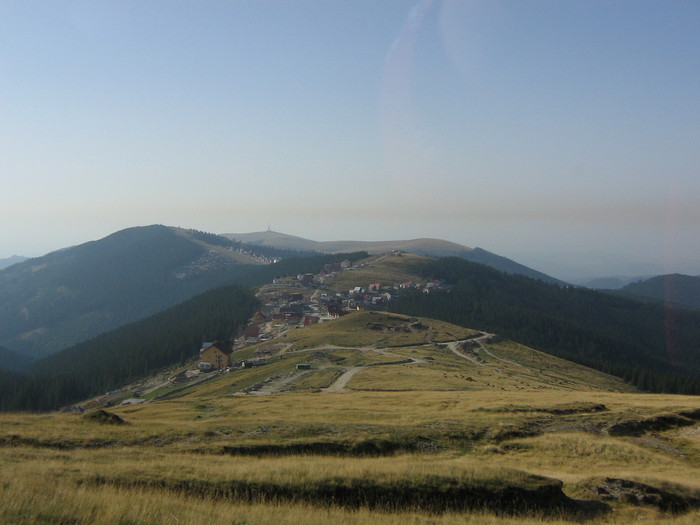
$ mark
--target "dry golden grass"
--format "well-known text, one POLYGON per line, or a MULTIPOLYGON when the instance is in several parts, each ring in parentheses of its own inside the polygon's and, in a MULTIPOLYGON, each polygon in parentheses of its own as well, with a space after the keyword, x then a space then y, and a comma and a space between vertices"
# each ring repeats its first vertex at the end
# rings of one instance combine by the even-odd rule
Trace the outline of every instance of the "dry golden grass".
MULTIPOLYGON (((331 366, 350 367, 411 359, 416 362, 408 367, 396 366, 391 369, 367 369, 356 375, 348 386, 352 389, 409 390, 424 390, 426 385, 435 390, 560 390, 632 392, 636 390, 616 378, 508 341, 473 348, 470 355, 456 355, 446 345, 477 336, 479 332, 428 319, 419 319, 424 328, 412 328, 413 318, 380 312, 358 311, 339 319, 304 329, 292 330, 281 338, 287 351, 283 356, 272 357, 266 366, 256 370, 240 370, 200 388, 198 392, 226 394, 234 393, 266 379, 289 373, 295 364, 303 362, 312 364, 314 368, 322 369, 331 366)), ((239 360, 255 355, 257 346, 237 354, 239 360)))
MULTIPOLYGON (((284 394, 258 397, 210 396, 194 394, 171 400, 130 407, 115 407, 111 410, 124 418, 131 425, 119 426, 98 425, 84 420, 81 416, 65 414, 0 414, 0 439, 13 435, 47 444, 60 443, 81 446, 106 442, 130 445, 157 438, 179 440, 184 434, 195 440, 200 434, 223 428, 245 431, 275 424, 281 429, 301 429, 318 425, 340 427, 350 438, 365 435, 368 427, 400 429, 404 426, 420 428, 443 421, 475 428, 494 427, 506 421, 510 424, 546 416, 524 412, 509 413, 509 407, 550 407, 569 402, 604 403, 610 412, 574 415, 573 420, 595 422, 627 417, 644 417, 663 412, 700 407, 700 399, 692 396, 633 394, 620 394, 601 392, 526 391, 518 392, 481 390, 465 392, 430 391, 392 392, 357 392, 341 394, 284 394)), ((692 448, 693 427, 676 431, 677 438, 692 448)), ((546 417, 557 421, 562 418, 546 417)))
POLYGON ((634 438, 616 438, 574 432, 570 433, 552 433, 526 439, 510 440, 496 447, 486 445, 483 450, 486 454, 481 459, 488 465, 512 465, 516 463, 527 471, 560 479, 568 483, 575 483, 603 472, 604 476, 651 481, 660 479, 700 489, 700 466, 674 448, 672 441, 646 441, 634 438))
POLYGON ((430 260, 426 257, 412 254, 404 254, 400 257, 392 256, 372 256, 355 264, 366 264, 370 266, 360 267, 351 270, 338 273, 334 278, 329 281, 331 287, 338 290, 350 290, 357 286, 366 288, 373 283, 380 283, 387 286, 398 285, 409 281, 420 282, 421 279, 417 272, 417 268, 421 262, 430 260))
MULTIPOLYGON (((567 519, 510 518, 470 512, 434 515, 399 511, 392 513, 286 503, 256 504, 188 496, 150 486, 117 486, 91 483, 97 477, 168 484, 185 478, 209 483, 232 479, 300 484, 317 482, 332 476, 350 479, 405 480, 437 475, 455 479, 518 480, 515 470, 561 479, 568 494, 578 496, 578 483, 593 476, 610 476, 656 483, 673 482, 700 491, 700 454, 698 450, 698 425, 636 437, 618 437, 566 429, 700 407, 700 399, 689 396, 651 395, 569 391, 515 392, 482 390, 465 392, 418 391, 406 392, 357 392, 341 394, 294 394, 243 397, 190 395, 169 401, 111 409, 130 423, 122 426, 100 425, 75 414, 0 414, 0 523, 230 523, 232 515, 242 523, 329 523, 568 523, 567 519), (383 457, 288 456, 253 457, 222 455, 223 447, 264 444, 279 445, 314 441, 351 442, 364 439, 425 440, 438 446, 430 451, 383 457), (498 429, 539 429, 537 436, 496 439, 498 429), (552 415, 553 407, 582 406, 581 414, 552 415), (603 402, 609 410, 587 413, 585 407, 603 402)), ((696 511, 677 516, 663 514, 653 508, 617 504, 615 513, 597 518, 591 523, 624 523, 642 518, 648 523, 691 524, 700 516, 696 511)))
POLYGON ((554 388, 558 390, 606 390, 614 392, 633 392, 637 390, 625 383, 619 378, 605 374, 584 366, 540 352, 526 346, 506 340, 487 345, 488 352, 499 359, 495 359, 482 351, 480 354, 488 364, 495 366, 509 373, 511 378, 524 387, 535 385, 539 388, 554 388), (510 362, 521 366, 513 366, 510 362))
POLYGON ((387 328, 408 327, 411 323, 411 317, 375 311, 357 311, 336 320, 315 325, 302 330, 295 330, 290 332, 282 339, 286 342, 294 343, 294 348, 298 349, 313 348, 321 346, 362 347, 374 346, 379 347, 390 347, 425 344, 431 342, 452 341, 472 337, 478 333, 477 331, 434 320, 422 319, 424 324, 431 329, 415 329, 408 332, 393 330, 375 330, 368 328, 367 324, 376 324, 387 328))
POLYGON ((439 517, 399 511, 391 514, 360 509, 351 511, 331 507, 269 502, 265 505, 232 501, 214 496, 189 497, 166 487, 194 480, 207 484, 235 480, 241 482, 302 486, 339 478, 360 480, 369 478, 389 483, 433 478, 437 475, 468 483, 528 483, 528 475, 509 470, 485 468, 479 465, 466 469, 451 457, 433 458, 418 456, 349 460, 342 458, 314 457, 248 458, 220 457, 214 458, 189 454, 165 453, 143 448, 120 448, 108 450, 78 450, 58 452, 18 446, 10 454, 0 453, 0 494, 3 504, 0 514, 0 523, 170 523, 174 522, 191 523, 226 523, 232 511, 242 512, 250 523, 266 523, 286 512, 283 523, 320 523, 325 519, 350 523, 360 520, 383 523, 395 523, 402 519, 415 523, 455 523, 456 515, 445 514, 439 517))
POLYGON ((353 377, 348 385, 349 388, 359 390, 401 390, 412 391, 416 390, 416 385, 422 382, 429 382, 432 386, 433 391, 475 390, 479 389, 490 388, 488 384, 484 382, 478 384, 465 378, 476 374, 465 376, 462 370, 456 375, 453 370, 449 370, 444 367, 435 366, 428 364, 406 364, 401 366, 389 367, 385 366, 369 367, 359 372, 353 377))
MULTIPOLYGON (((573 522, 566 520, 524 517, 510 518, 480 513, 429 515, 412 512, 382 513, 369 511, 365 509, 347 510, 330 507, 322 508, 297 504, 254 504, 201 499, 161 490, 87 485, 78 486, 63 482, 56 483, 43 468, 26 469, 10 479, 6 472, 0 473, 0 496, 4 504, 0 507, 0 522, 9 524, 72 523, 81 525, 142 523, 157 524, 187 523, 193 525, 242 523, 253 524, 279 523, 284 524, 340 524, 357 525, 371 523, 382 525, 448 525, 465 524, 506 525, 544 523, 555 525, 573 522)), ((672 525, 689 525, 697 523, 700 513, 694 512, 680 516, 665 515, 648 508, 633 507, 617 509, 613 514, 598 523, 625 524, 639 521, 672 525)))
POLYGON ((328 388, 343 372, 343 370, 337 367, 331 367, 321 370, 316 370, 312 371, 294 383, 294 390, 299 391, 309 389, 313 390, 321 388, 328 388))
MULTIPOLYGON (((386 513, 369 511, 365 509, 347 510, 330 507, 325 508, 296 504, 252 504, 195 498, 160 490, 101 486, 78 486, 54 483, 47 480, 42 471, 31 473, 23 472, 22 480, 3 484, 0 491, 3 502, 0 512, 0 523, 23 525, 66 523, 81 525, 106 524, 137 524, 170 525, 180 523, 191 525, 240 524, 265 524, 274 523, 294 525, 301 523, 312 525, 364 525, 370 523, 381 525, 507 525, 544 523, 555 525, 571 522, 559 520, 530 518, 502 518, 483 513, 430 515, 408 512, 386 513)), ((663 522, 675 525, 689 525, 694 522, 682 518, 663 522)), ((609 521, 606 523, 626 523, 622 521, 609 521)))

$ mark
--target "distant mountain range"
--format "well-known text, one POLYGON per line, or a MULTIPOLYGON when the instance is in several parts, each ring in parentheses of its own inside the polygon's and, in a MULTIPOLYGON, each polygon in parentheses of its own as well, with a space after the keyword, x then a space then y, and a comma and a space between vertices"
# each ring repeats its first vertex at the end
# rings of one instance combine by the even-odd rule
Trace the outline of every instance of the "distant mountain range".
POLYGON ((456 256, 469 261, 486 265, 509 274, 517 274, 541 280, 548 283, 567 284, 555 278, 506 258, 480 248, 470 248, 453 242, 432 238, 422 238, 407 240, 373 241, 328 241, 320 242, 272 231, 249 233, 227 233, 222 236, 255 246, 267 246, 295 250, 311 250, 323 253, 333 253, 365 251, 371 254, 390 252, 394 250, 434 257, 456 256))
POLYGON ((580 285, 590 288, 604 290, 618 290, 631 283, 651 278, 654 275, 647 275, 643 276, 615 276, 592 278, 572 280, 572 284, 580 285))
POLYGON ((655 299, 668 304, 687 306, 695 308, 700 308, 700 276, 690 276, 679 274, 667 274, 628 284, 619 291, 626 295, 655 299))
POLYGON ((28 257, 14 255, 8 258, 4 258, 0 259, 0 270, 21 262, 26 261, 28 257))

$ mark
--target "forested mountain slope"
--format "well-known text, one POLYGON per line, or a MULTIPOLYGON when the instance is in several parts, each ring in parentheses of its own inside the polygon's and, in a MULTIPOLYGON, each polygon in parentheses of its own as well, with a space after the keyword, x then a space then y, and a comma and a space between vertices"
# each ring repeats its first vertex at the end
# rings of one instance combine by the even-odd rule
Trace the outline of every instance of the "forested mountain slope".
POLYGON ((123 230, 102 239, 62 250, 12 266, 0 272, 0 345, 30 357, 42 357, 104 332, 155 313, 204 291, 231 281, 237 275, 261 265, 266 255, 251 252, 225 238, 201 232, 157 225, 123 230))
POLYGON ((635 296, 656 299, 672 305, 682 305, 700 309, 700 276, 691 276, 679 274, 667 274, 628 284, 621 289, 620 293, 630 296, 635 296))
POLYGON ((0 410, 48 410, 113 389, 164 367, 183 362, 196 356, 203 341, 234 338, 237 330, 252 314, 258 302, 250 291, 236 286, 228 286, 211 290, 153 316, 91 339, 37 361, 26 375, 12 374, 0 371, 0 410))
POLYGON ((14 255, 8 258, 4 258, 0 259, 0 270, 13 265, 27 260, 26 257, 14 255))
POLYGON ((49 410, 114 388, 163 368, 183 362, 196 356, 204 341, 233 338, 241 324, 251 316, 258 303, 250 287, 271 281, 274 277, 299 273, 318 272, 323 265, 347 258, 353 260, 366 257, 367 253, 358 253, 285 259, 277 264, 248 267, 235 277, 241 285, 228 285, 207 291, 164 311, 97 336, 36 361, 22 374, 0 369, 0 410, 49 410))
POLYGON ((13 351, 4 347, 0 347, 0 369, 13 370, 21 370, 30 365, 33 359, 25 355, 13 351))
POLYGON ((445 279, 455 285, 450 292, 425 294, 419 292, 406 294, 391 306, 394 311, 414 315, 428 315, 464 326, 475 326, 558 356, 616 375, 645 390, 660 392, 700 393, 700 313, 689 310, 665 308, 659 304, 635 300, 581 288, 547 284, 521 276, 508 275, 486 267, 455 258, 445 258, 426 263, 422 271, 425 276, 445 279))

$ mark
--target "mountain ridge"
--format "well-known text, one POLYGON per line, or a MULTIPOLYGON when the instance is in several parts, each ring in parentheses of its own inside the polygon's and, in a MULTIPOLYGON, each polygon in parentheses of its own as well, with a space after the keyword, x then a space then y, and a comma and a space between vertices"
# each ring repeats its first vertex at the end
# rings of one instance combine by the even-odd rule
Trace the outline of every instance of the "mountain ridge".
POLYGON ((371 254, 399 251, 434 257, 454 256, 489 266, 506 273, 523 275, 546 282, 558 284, 569 284, 544 273, 478 247, 472 248, 450 241, 434 238, 420 238, 404 240, 374 241, 316 241, 269 230, 263 232, 241 233, 225 233, 221 235, 227 238, 255 245, 266 245, 289 249, 311 249, 315 251, 335 253, 361 251, 366 251, 371 254))
POLYGON ((612 276, 578 279, 571 283, 593 289, 606 290, 618 290, 629 284, 639 281, 649 279, 656 276, 652 274, 650 275, 626 276, 612 276))
POLYGON ((11 266, 28 260, 28 258, 23 256, 14 255, 7 258, 0 258, 0 270, 4 269, 11 266))
POLYGON ((635 296, 641 298, 648 298, 658 300, 668 304, 675 304, 688 307, 696 308, 700 308, 700 276, 692 276, 676 273, 662 275, 653 277, 628 284, 622 287, 618 292, 627 296, 635 296))
POLYGON ((261 265, 261 261, 243 250, 238 250, 232 241, 211 234, 159 225, 152 225, 121 230, 103 238, 60 250, 13 265, 0 271, 0 345, 30 357, 41 357, 119 326, 150 315, 208 289, 221 285, 235 273, 247 268, 261 265))

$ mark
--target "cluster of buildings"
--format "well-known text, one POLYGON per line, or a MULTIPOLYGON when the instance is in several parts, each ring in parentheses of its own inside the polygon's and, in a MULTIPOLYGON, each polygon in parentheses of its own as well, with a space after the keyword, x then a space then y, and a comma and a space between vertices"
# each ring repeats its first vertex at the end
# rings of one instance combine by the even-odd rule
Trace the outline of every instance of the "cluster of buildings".
POLYGON ((352 269, 351 261, 345 260, 338 263, 325 265, 317 274, 307 273, 275 279, 272 284, 262 287, 258 295, 264 302, 263 306, 248 322, 233 342, 221 341, 205 343, 200 350, 200 369, 220 369, 234 365, 233 350, 266 341, 291 328, 308 326, 335 318, 357 309, 378 307, 393 300, 405 290, 417 289, 425 293, 447 289, 447 285, 442 281, 430 281, 426 283, 417 283, 410 281, 393 285, 385 285, 381 283, 372 283, 365 287, 357 286, 347 290, 327 290, 325 286, 327 279, 339 272, 352 269))
POLYGON ((423 284, 410 281, 390 286, 379 283, 371 283, 365 288, 358 286, 346 291, 336 292, 335 297, 340 300, 343 307, 349 310, 377 306, 388 302, 400 295, 403 290, 416 289, 420 290, 424 293, 429 293, 438 290, 444 290, 448 288, 444 281, 439 281, 435 280, 423 284))
POLYGON ((278 257, 269 257, 263 254, 255 252, 250 251, 242 247, 235 248, 235 250, 239 254, 246 256, 250 258, 258 261, 264 264, 273 264, 282 260, 278 257))

